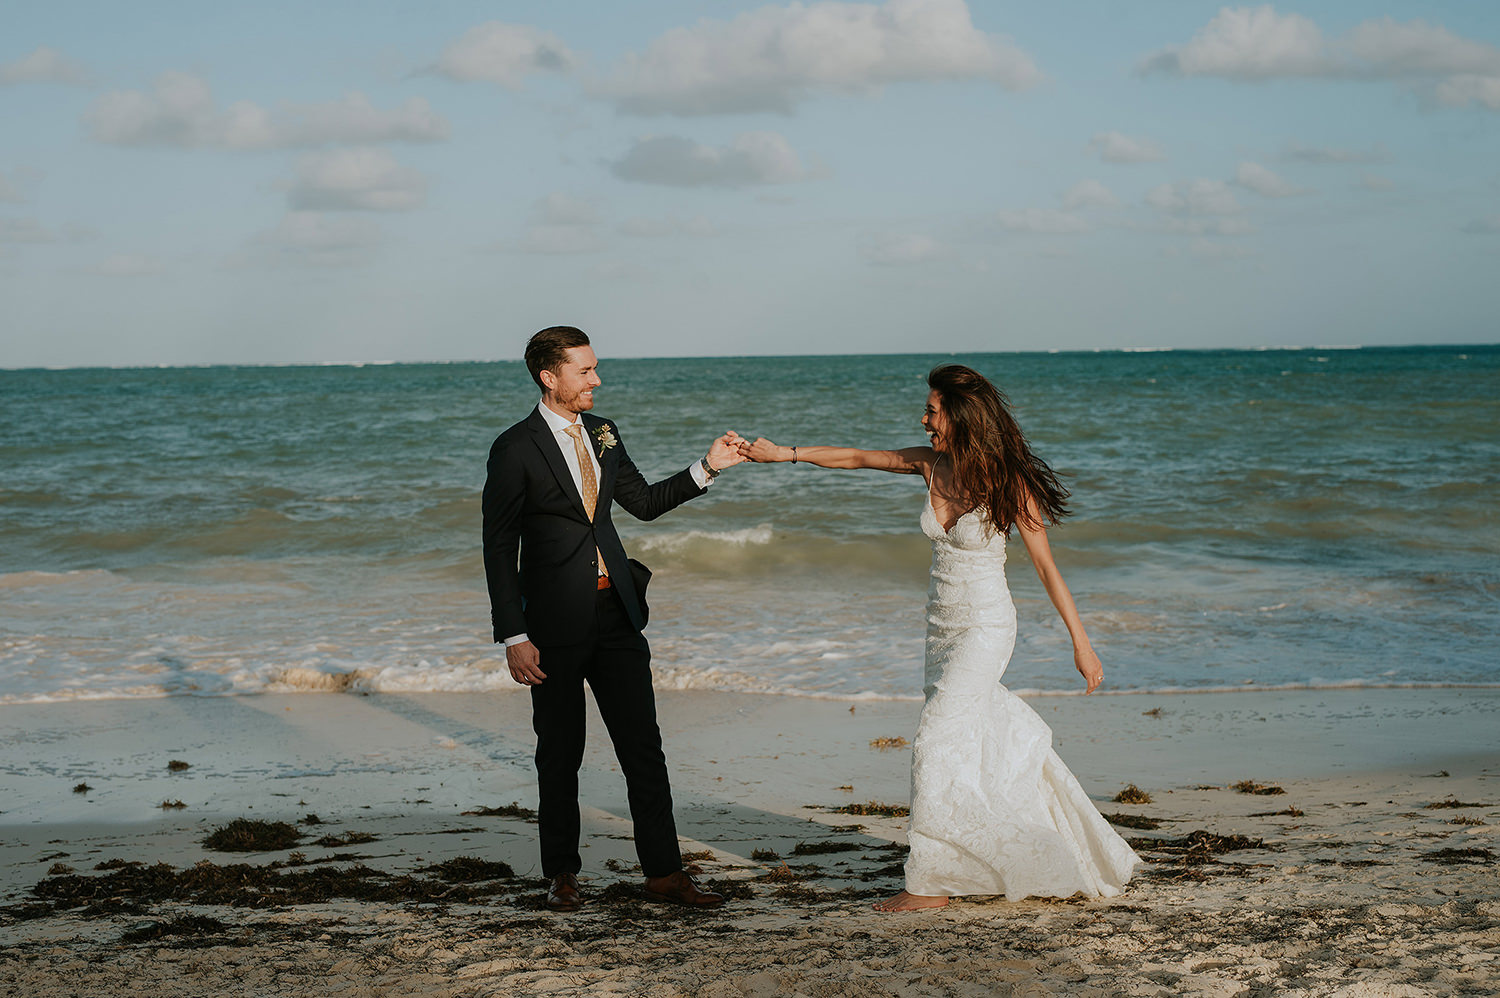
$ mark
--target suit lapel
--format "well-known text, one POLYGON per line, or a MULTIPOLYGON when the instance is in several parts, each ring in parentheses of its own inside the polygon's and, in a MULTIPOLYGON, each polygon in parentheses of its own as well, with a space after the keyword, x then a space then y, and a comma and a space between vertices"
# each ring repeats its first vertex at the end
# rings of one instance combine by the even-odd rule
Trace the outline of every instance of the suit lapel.
POLYGON ((527 423, 533 434, 533 439, 546 463, 553 473, 564 495, 568 497, 577 513, 584 519, 588 519, 581 497, 570 473, 553 432, 539 411, 534 410, 527 423))

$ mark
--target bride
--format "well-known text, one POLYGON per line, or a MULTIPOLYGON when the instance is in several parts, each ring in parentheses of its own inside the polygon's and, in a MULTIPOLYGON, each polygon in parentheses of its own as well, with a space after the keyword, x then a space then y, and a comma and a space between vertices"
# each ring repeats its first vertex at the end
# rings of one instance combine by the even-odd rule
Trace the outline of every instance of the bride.
POLYGON ((941 907, 953 896, 1003 894, 1012 901, 1030 896, 1117 895, 1139 859, 1104 820, 1052 747, 1052 731, 1030 707, 999 683, 1016 641, 1016 617, 1005 576, 1005 543, 1013 529, 1019 532, 1045 589, 1071 635, 1075 664, 1090 694, 1103 682, 1103 666, 1092 648, 1069 591, 1052 558, 1045 527, 1066 515, 1068 492, 1051 468, 1031 451, 1002 394, 978 372, 959 364, 934 368, 922 423, 932 446, 896 450, 779 446, 764 438, 739 446, 751 461, 805 463, 830 468, 865 468, 923 476, 929 487, 920 525, 934 547, 928 605, 923 707, 913 748, 910 848, 903 891, 874 905, 885 912, 941 907))

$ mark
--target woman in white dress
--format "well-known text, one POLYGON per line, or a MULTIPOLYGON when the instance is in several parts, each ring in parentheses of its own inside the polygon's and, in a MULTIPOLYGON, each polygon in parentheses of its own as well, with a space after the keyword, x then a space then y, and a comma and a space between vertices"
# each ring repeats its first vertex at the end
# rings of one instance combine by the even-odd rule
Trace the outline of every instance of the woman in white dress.
POLYGON ((933 544, 924 677, 925 701, 913 747, 910 854, 905 867, 906 889, 874 906, 886 912, 942 907, 953 896, 1002 894, 1012 901, 1030 896, 1117 895, 1140 860, 1099 813, 1052 747, 1052 733, 1040 716, 999 682, 1015 644, 1016 618, 1005 576, 1005 543, 1013 527, 1020 534, 1045 589, 1071 635, 1075 664, 1090 694, 1101 684, 1104 673, 1050 550, 1045 528, 1066 516, 1068 492, 1049 466, 1032 452, 999 391, 979 373, 960 365, 943 365, 928 375, 930 392, 921 422, 932 446, 893 450, 779 446, 764 438, 740 446, 752 461, 805 463, 831 468, 865 468, 923 476, 929 487, 920 525, 933 544))

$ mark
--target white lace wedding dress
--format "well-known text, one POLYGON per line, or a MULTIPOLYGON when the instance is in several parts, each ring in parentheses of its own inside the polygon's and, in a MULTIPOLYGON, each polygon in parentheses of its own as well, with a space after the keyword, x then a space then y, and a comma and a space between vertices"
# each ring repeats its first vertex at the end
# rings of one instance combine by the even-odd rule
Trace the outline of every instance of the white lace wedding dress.
POLYGON ((914 743, 909 857, 905 866, 906 891, 927 896, 1004 895, 1012 901, 1030 896, 1115 895, 1121 892, 1139 858, 1103 818, 1052 747, 1052 731, 1035 711, 1000 683, 1016 640, 1016 617, 1005 575, 1005 535, 989 527, 978 510, 966 513, 946 532, 938 521, 929 496, 920 523, 933 544, 924 683, 926 698, 914 743))

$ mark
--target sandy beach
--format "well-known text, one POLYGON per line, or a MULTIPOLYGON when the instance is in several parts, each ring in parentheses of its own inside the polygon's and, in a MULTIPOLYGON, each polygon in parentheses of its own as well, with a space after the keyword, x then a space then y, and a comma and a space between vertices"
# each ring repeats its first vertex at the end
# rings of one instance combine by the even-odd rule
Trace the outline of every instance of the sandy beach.
POLYGON ((871 744, 911 736, 920 705, 682 691, 659 694, 684 855, 732 899, 721 911, 689 912, 641 900, 622 782, 595 715, 583 776, 586 909, 563 916, 543 910, 534 836, 528 700, 523 694, 347 694, 153 699, 17 705, 0 708, 0 995, 96 995, 129 988, 139 995, 713 995, 1480 995, 1500 989, 1500 745, 1500 695, 1489 689, 1352 689, 1346 690, 1033 698, 1066 762, 1148 862, 1124 896, 1107 900, 962 900, 935 914, 878 915, 869 903, 900 888, 910 749, 871 744), (266 852, 210 850, 203 840, 238 819, 285 824, 295 839, 266 852), (1114 796, 1133 783, 1151 803, 1115 803, 1114 796))

